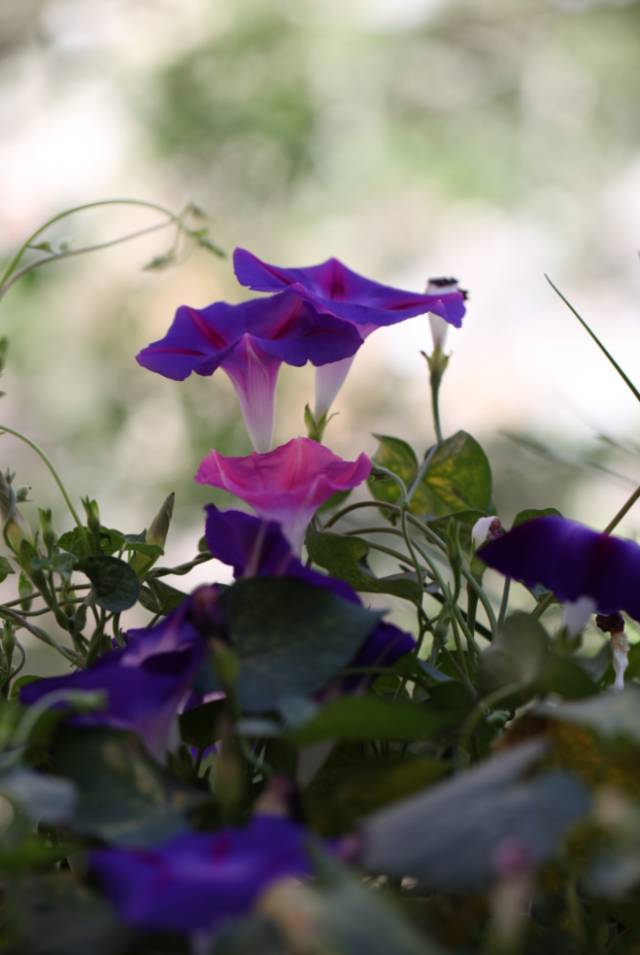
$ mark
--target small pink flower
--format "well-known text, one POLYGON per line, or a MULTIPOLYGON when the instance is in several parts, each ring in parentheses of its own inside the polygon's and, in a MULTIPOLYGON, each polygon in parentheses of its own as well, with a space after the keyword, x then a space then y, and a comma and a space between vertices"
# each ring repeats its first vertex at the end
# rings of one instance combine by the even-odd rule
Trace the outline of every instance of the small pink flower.
POLYGON ((245 457, 227 457, 214 450, 202 461, 195 478, 198 482, 226 489, 252 506, 256 513, 264 519, 278 521, 295 551, 300 553, 308 523, 318 507, 336 492, 353 488, 363 482, 370 474, 371 460, 363 453, 354 461, 344 461, 318 442, 302 437, 298 437, 266 454, 253 453, 245 457))

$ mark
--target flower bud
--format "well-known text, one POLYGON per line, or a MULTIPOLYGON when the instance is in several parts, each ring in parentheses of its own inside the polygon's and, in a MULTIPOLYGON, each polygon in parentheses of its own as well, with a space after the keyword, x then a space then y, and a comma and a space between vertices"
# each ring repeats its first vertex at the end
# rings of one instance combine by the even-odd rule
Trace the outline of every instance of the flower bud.
POLYGON ((165 500, 150 525, 145 536, 146 543, 158 546, 164 548, 170 525, 173 513, 175 498, 175 493, 171 492, 165 500))
POLYGON ((3 533, 6 543, 16 554, 20 552, 21 545, 25 540, 31 542, 32 536, 29 526, 17 506, 16 495, 12 483, 14 475, 8 469, 5 473, 0 472, 0 512, 3 522, 3 533))
MULTIPOLYGON (((434 348, 437 351, 443 351, 449 327, 449 322, 434 313, 430 313, 429 318, 434 348)), ((432 295, 447 294, 460 291, 466 299, 466 292, 459 289, 457 280, 453 278, 439 277, 441 278, 430 278, 427 283, 426 294, 432 295)))
POLYGON ((473 545, 477 549, 489 541, 493 541, 504 535, 505 532, 500 520, 495 514, 489 516, 480 518, 472 527, 471 534, 473 545))
POLYGON ((39 509, 40 525, 40 529, 42 534, 42 538, 48 554, 51 554, 56 547, 57 543, 57 536, 53 527, 52 518, 52 513, 50 509, 39 509))

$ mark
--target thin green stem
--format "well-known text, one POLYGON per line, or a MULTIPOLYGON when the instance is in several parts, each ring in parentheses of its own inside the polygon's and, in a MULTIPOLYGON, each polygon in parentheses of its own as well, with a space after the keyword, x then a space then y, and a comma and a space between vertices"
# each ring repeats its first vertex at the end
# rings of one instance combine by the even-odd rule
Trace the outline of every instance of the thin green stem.
POLYGON ((53 216, 35 230, 22 244, 8 264, 0 278, 0 289, 4 286, 5 282, 11 277, 21 262, 24 255, 35 240, 54 224, 79 212, 106 206, 119 205, 143 207, 161 213, 176 223, 181 222, 183 213, 178 215, 171 210, 159 204, 143 200, 131 199, 117 199, 99 200, 79 205, 66 210, 53 216))
POLYGON ((502 627, 505 619, 508 607, 511 580, 508 576, 504 582, 502 595, 497 622, 498 630, 502 627))
POLYGON ((545 273, 545 278, 552 288, 577 319, 603 353, 633 394, 636 400, 640 401, 640 392, 590 327, 583 317, 578 312, 551 280, 545 273))
POLYGON ((610 534, 620 522, 627 513, 640 498, 640 486, 639 486, 615 515, 603 531, 606 534, 610 534))
POLYGON ((440 380, 431 374, 430 383, 432 413, 434 428, 436 439, 438 445, 443 442, 443 436, 441 424, 439 402, 440 380))
POLYGON ((64 485, 57 471, 44 451, 34 442, 25 435, 20 432, 5 425, 0 425, 0 433, 5 432, 10 434, 27 444, 41 459, 45 464, 49 470, 57 485, 77 526, 82 527, 82 523, 72 503, 64 485))
POLYGON ((74 652, 69 650, 44 631, 37 627, 31 624, 23 617, 19 614, 0 605, 0 618, 4 618, 17 625, 25 629, 37 638, 54 649, 76 666, 83 667, 83 661, 74 652))
POLYGON ((143 228, 111 240, 75 249, 69 249, 48 255, 17 270, 0 287, 0 300, 16 282, 26 274, 52 262, 105 249, 127 242, 168 227, 174 224, 172 219, 152 226, 143 228))

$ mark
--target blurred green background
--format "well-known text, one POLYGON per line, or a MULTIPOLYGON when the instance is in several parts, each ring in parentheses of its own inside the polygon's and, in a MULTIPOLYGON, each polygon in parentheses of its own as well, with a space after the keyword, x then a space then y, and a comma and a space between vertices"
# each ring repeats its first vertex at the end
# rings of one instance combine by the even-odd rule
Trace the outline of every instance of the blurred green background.
MULTIPOLYGON (((471 293, 464 329, 449 336, 453 358, 443 386, 443 425, 448 433, 464 427, 482 442, 493 460, 496 505, 506 522, 522 507, 553 505, 594 525, 605 524, 632 489, 638 474, 638 405, 543 279, 547 272, 595 327, 632 376, 638 380, 640 247, 640 3, 600 0, 147 0, 1 0, 0 19, 0 250, 5 258, 43 220, 68 206, 103 197, 136 196, 179 208, 190 198, 208 211, 212 238, 230 253, 239 244, 280 265, 308 265, 335 254, 355 269, 383 281, 420 290, 430 275, 455 274, 471 293)), ((199 460, 213 446, 242 455, 250 450, 229 383, 223 375, 176 384, 137 367, 134 354, 166 331, 177 305, 242 300, 230 263, 198 250, 167 272, 141 271, 146 261, 165 251, 170 240, 162 235, 54 265, 13 286, 0 306, 1 332, 12 340, 0 419, 43 444, 59 467, 75 499, 84 493, 99 499, 105 524, 141 531, 170 489, 178 493, 169 560, 189 559, 201 533, 201 505, 216 496, 191 481, 199 460)), ((430 347, 425 317, 376 333, 363 347, 339 400, 325 442, 347 457, 376 446, 370 432, 398 433, 421 450, 432 440, 425 366, 418 350, 430 347)), ((53 231, 53 237, 79 246, 153 223, 154 215, 130 209, 86 214, 53 231)), ((283 369, 279 394, 277 443, 303 432, 302 409, 313 393, 310 369, 283 369)), ((33 502, 55 506, 61 530, 66 519, 47 474, 28 449, 4 436, 0 463, 33 487, 33 502)), ((623 526, 630 536, 640 527, 637 512, 623 526)))

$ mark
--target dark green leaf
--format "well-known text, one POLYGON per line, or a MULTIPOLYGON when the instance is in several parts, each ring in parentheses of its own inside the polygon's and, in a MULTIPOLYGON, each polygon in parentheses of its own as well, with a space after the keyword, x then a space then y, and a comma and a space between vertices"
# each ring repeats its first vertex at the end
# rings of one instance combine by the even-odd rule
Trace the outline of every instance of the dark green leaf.
POLYGON ((586 790, 579 781, 565 772, 551 772, 523 782, 517 778, 539 758, 545 747, 537 741, 532 741, 498 755, 448 781, 432 787, 425 793, 405 800, 370 817, 363 826, 363 862, 367 869, 400 877, 410 875, 417 879, 422 887, 436 891, 455 892, 486 889, 497 877, 495 854, 500 845, 511 840, 524 847, 534 864, 542 863, 557 852, 571 827, 588 813, 590 801, 586 790))
POLYGON ((186 593, 156 578, 148 577, 141 588, 139 600, 143 607, 151 612, 165 615, 169 613, 182 603, 187 597, 186 593))
POLYGON ((94 550, 93 539, 92 535, 86 527, 76 527, 64 533, 60 537, 58 543, 60 548, 74 555, 78 558, 82 559, 90 556, 94 550))
POLYGON ((96 603, 104 609, 111 612, 122 612, 135 604, 139 596, 140 588, 137 576, 128 564, 118 558, 107 556, 86 557, 78 567, 88 577, 92 584, 96 603))
POLYGON ((60 872, 53 875, 25 878, 13 883, 7 901, 11 917, 11 927, 20 934, 12 951, 40 955, 121 955, 128 932, 107 902, 84 887, 76 876, 70 872, 60 872))
POLYGON ((390 803, 423 790, 441 779, 449 770, 444 761, 416 757, 410 753, 393 752, 385 756, 374 755, 371 750, 360 745, 343 743, 337 745, 302 795, 304 811, 313 829, 324 836, 332 836, 352 831, 362 818, 390 803))
POLYGON ((428 955, 438 955, 442 949, 423 934, 416 931, 380 892, 364 886, 362 880, 350 872, 331 857, 314 852, 317 870, 320 877, 316 891, 322 906, 317 918, 317 931, 324 944, 321 950, 342 955, 428 955))
POLYGON ((322 688, 352 659, 379 621, 380 615, 336 596, 328 589, 315 587, 303 581, 291 578, 255 578, 239 580, 221 595, 220 603, 227 616, 231 647, 240 661, 240 674, 235 688, 241 706, 248 712, 258 712, 274 708, 282 698, 293 695, 306 696, 322 688))
POLYGON ((78 803, 73 828, 80 833, 96 835, 114 843, 140 846, 153 845, 185 829, 187 812, 208 799, 206 794, 181 784, 166 774, 146 753, 137 739, 129 734, 102 728, 80 729, 67 726, 56 736, 52 756, 52 771, 72 781, 78 792, 78 803))
POLYGON ((549 652, 538 680, 538 692, 553 693, 566 699, 579 699, 593 695, 598 692, 597 684, 584 666, 582 666, 579 658, 564 656, 555 652, 549 652))
POLYGON ((179 718, 180 732, 181 738, 186 744, 194 746, 200 749, 204 749, 213 743, 216 738, 216 729, 219 725, 220 716, 226 711, 227 705, 226 700, 217 700, 186 710, 179 718))
POLYGON ((549 650, 549 638, 543 626, 526 613, 517 612, 509 616, 489 647, 481 654, 478 671, 478 683, 482 694, 491 694, 516 683, 520 687, 507 697, 500 700, 501 705, 520 705, 535 694, 538 680, 545 666, 549 650))
POLYGON ((350 741, 412 741, 432 738, 455 725, 455 715, 427 703, 389 702, 373 695, 351 697, 345 696, 331 701, 324 706, 305 724, 290 734, 290 738, 299 745, 305 745, 327 739, 350 741))
POLYGON ((374 575, 367 563, 369 548, 365 541, 357 537, 346 537, 328 532, 319 532, 310 525, 305 541, 309 555, 313 562, 328 571, 331 575, 344 581, 358 591, 368 593, 386 593, 406 599, 414 603, 422 597, 423 588, 413 579, 397 576, 378 578, 374 575))

